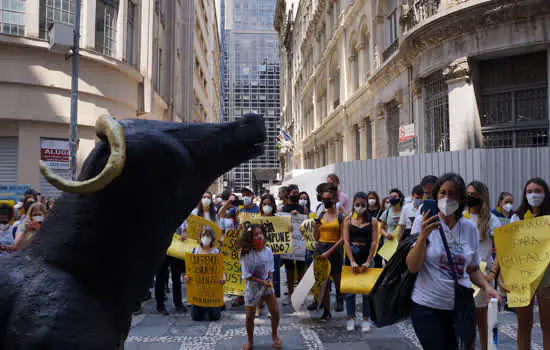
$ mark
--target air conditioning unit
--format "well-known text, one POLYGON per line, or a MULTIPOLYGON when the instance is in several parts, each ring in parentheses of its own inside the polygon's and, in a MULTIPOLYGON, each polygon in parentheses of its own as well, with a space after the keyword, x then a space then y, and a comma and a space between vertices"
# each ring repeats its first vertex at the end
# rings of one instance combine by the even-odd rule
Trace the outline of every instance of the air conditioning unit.
POLYGON ((66 52, 72 48, 73 44, 74 29, 72 25, 67 24, 58 22, 54 22, 49 26, 48 30, 49 50, 55 52, 63 53, 66 52))

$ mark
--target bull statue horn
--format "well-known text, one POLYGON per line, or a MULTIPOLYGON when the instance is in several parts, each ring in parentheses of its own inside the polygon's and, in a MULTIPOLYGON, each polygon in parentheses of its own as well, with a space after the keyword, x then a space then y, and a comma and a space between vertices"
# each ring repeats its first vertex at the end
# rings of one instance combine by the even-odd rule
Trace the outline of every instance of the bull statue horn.
POLYGON ((104 188, 122 173, 126 159, 126 146, 123 128, 115 119, 110 116, 100 116, 96 122, 96 133, 99 135, 105 135, 110 146, 110 155, 104 169, 98 175, 91 179, 84 181, 79 181, 67 180, 56 174, 42 161, 40 161, 40 170, 43 175, 51 185, 62 191, 66 192, 87 194, 99 191, 104 188))

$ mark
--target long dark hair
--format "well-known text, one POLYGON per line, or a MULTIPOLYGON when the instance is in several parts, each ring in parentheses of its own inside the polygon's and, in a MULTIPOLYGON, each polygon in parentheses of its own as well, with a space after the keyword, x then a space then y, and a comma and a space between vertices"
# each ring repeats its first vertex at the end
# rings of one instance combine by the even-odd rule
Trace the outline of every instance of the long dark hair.
POLYGON ((375 197, 376 201, 375 207, 379 210, 381 209, 381 205, 379 196, 377 192, 375 191, 370 191, 367 193, 367 197, 372 195, 373 196, 375 197))
POLYGON ((266 232, 265 228, 263 224, 252 224, 248 221, 241 224, 241 230, 240 237, 238 243, 238 248, 240 249, 240 253, 241 257, 247 255, 254 248, 253 243, 254 233, 257 228, 261 229, 263 234, 266 232))
POLYGON ((432 198, 437 201, 439 191, 443 184, 450 181, 455 183, 455 184, 459 198, 458 200, 459 206, 458 210, 455 213, 456 218, 459 219, 463 216, 463 214, 466 204, 466 187, 465 183, 463 179, 460 175, 453 173, 446 173, 438 179, 433 189, 432 194, 432 198))
POLYGON ((308 215, 311 211, 311 201, 309 196, 307 192, 304 191, 299 193, 299 198, 303 195, 305 194, 307 198, 307 202, 306 206, 308 213, 308 215))
MULTIPOLYGON (((214 204, 212 193, 207 191, 208 192, 203 192, 210 195, 211 205, 210 203, 209 211, 210 217, 212 221, 216 221, 216 210, 214 204)), ((202 197, 201 200, 198 205, 197 207, 198 211, 198 216, 204 217, 204 211, 202 203, 202 197)))
POLYGON ((546 215, 550 215, 550 192, 548 184, 541 178, 533 178, 526 182, 523 192, 521 203, 516 212, 516 213, 522 221, 527 211, 532 209, 527 200, 526 194, 527 186, 532 183, 536 184, 544 188, 544 192, 545 196, 544 200, 540 207, 541 211, 540 216, 546 215))
POLYGON ((497 208, 501 207, 501 204, 500 204, 504 198, 505 197, 509 196, 513 198, 513 195, 511 193, 507 192, 501 192, 497 200, 496 205, 495 207, 497 208))
POLYGON ((359 216, 366 222, 368 222, 371 215, 368 210, 368 195, 364 192, 360 192, 356 193, 353 199, 352 205, 353 207, 352 212, 352 217, 355 212, 358 218, 359 216), (360 214, 355 211, 355 201, 359 199, 364 199, 367 203, 367 207, 363 214, 360 214))
POLYGON ((272 215, 274 215, 277 211, 276 203, 275 200, 274 196, 269 193, 265 193, 267 194, 262 195, 260 201, 260 215, 263 216, 264 216, 263 207, 263 201, 266 199, 270 200, 272 208, 272 215))
MULTIPOLYGON (((397 193, 399 197, 400 201, 399 204, 401 209, 403 207, 404 201, 405 196, 404 195, 401 190, 397 189, 398 188, 394 188, 390 190, 389 194, 393 193, 397 193)), ((391 198, 390 199, 391 201, 391 198)))
POLYGON ((488 238, 490 229, 490 223, 491 215, 489 203, 489 191, 487 186, 483 183, 479 181, 472 181, 468 186, 474 188, 478 196, 482 202, 480 208, 479 216, 477 222, 477 227, 480 234, 480 240, 484 240, 488 238))

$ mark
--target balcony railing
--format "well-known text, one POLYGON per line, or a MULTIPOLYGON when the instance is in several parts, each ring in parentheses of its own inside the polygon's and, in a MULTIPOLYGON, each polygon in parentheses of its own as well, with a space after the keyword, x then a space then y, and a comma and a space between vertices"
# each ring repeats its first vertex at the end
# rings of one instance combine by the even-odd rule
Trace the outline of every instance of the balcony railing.
POLYGON ((402 23, 404 31, 407 32, 417 24, 434 15, 438 12, 440 5, 441 0, 409 0, 407 5, 404 5, 402 17, 402 23))
POLYGON ((391 58, 392 54, 396 52, 399 46, 399 40, 397 39, 393 41, 393 43, 389 45, 387 49, 383 52, 382 57, 383 57, 383 61, 386 61, 390 56, 391 58))

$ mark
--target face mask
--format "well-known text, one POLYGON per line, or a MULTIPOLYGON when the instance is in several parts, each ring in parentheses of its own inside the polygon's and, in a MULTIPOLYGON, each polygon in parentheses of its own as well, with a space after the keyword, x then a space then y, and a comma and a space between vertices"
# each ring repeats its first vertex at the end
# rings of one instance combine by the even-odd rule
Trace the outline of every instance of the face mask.
POLYGON ((201 244, 206 247, 209 247, 212 241, 212 239, 211 238, 207 236, 203 236, 201 239, 201 244))
POLYGON ((390 200, 390 204, 391 206, 395 206, 400 203, 400 199, 398 198, 391 198, 390 200))
POLYGON ((527 194, 527 200, 530 206, 533 207, 538 207, 543 203, 545 198, 545 194, 529 193, 531 194, 527 194))
POLYGON ((388 201, 388 203, 386 203, 385 208, 388 209, 392 206, 391 205, 388 201))
POLYGON ((44 219, 44 217, 42 216, 33 216, 32 219, 33 221, 42 222, 44 219))
POLYGON ((482 204, 482 200, 479 198, 469 195, 466 198, 466 205, 470 208, 479 206, 482 204))
POLYGON ((507 203, 506 205, 505 203, 502 207, 503 210, 509 213, 510 212, 511 212, 513 208, 513 204, 511 203, 507 203))
POLYGON ((292 201, 294 203, 298 202, 299 198, 299 195, 294 195, 289 197, 290 201, 292 201))
POLYGON ((420 198, 416 198, 413 200, 414 204, 415 207, 419 207, 422 203, 424 201, 420 198))
POLYGON ((6 223, 2 224, 0 224, 0 231, 4 231, 8 229, 9 229, 10 225, 6 223))
POLYGON ((217 198, 216 201, 218 203, 222 203, 223 201, 223 199, 221 198, 217 198))
POLYGON ((202 205, 205 207, 209 207, 211 204, 211 200, 208 198, 203 198, 202 201, 202 205))
POLYGON ((250 197, 243 197, 243 203, 244 205, 248 205, 252 204, 252 198, 250 197))
POLYGON ((334 203, 332 199, 324 199, 323 202, 325 208, 328 209, 333 207, 334 203))
POLYGON ((254 248, 257 250, 261 250, 263 247, 264 243, 264 239, 263 238, 261 239, 254 239, 253 242, 254 248))
POLYGON ((370 199, 369 198, 368 203, 370 206, 375 206, 376 204, 376 200, 374 199, 370 199))
POLYGON ((441 212, 446 216, 449 216, 455 213, 459 208, 459 203, 456 201, 452 199, 447 198, 443 198, 443 199, 438 200, 438 207, 441 212))
POLYGON ((299 200, 298 204, 303 207, 306 207, 307 205, 307 201, 306 199, 303 199, 299 200))
POLYGON ((272 207, 268 205, 264 205, 262 209, 263 209, 264 214, 271 214, 273 209, 272 207))
POLYGON ((354 206, 355 212, 356 212, 361 215, 362 214, 366 211, 366 207, 360 206, 356 206, 358 205, 354 206))

